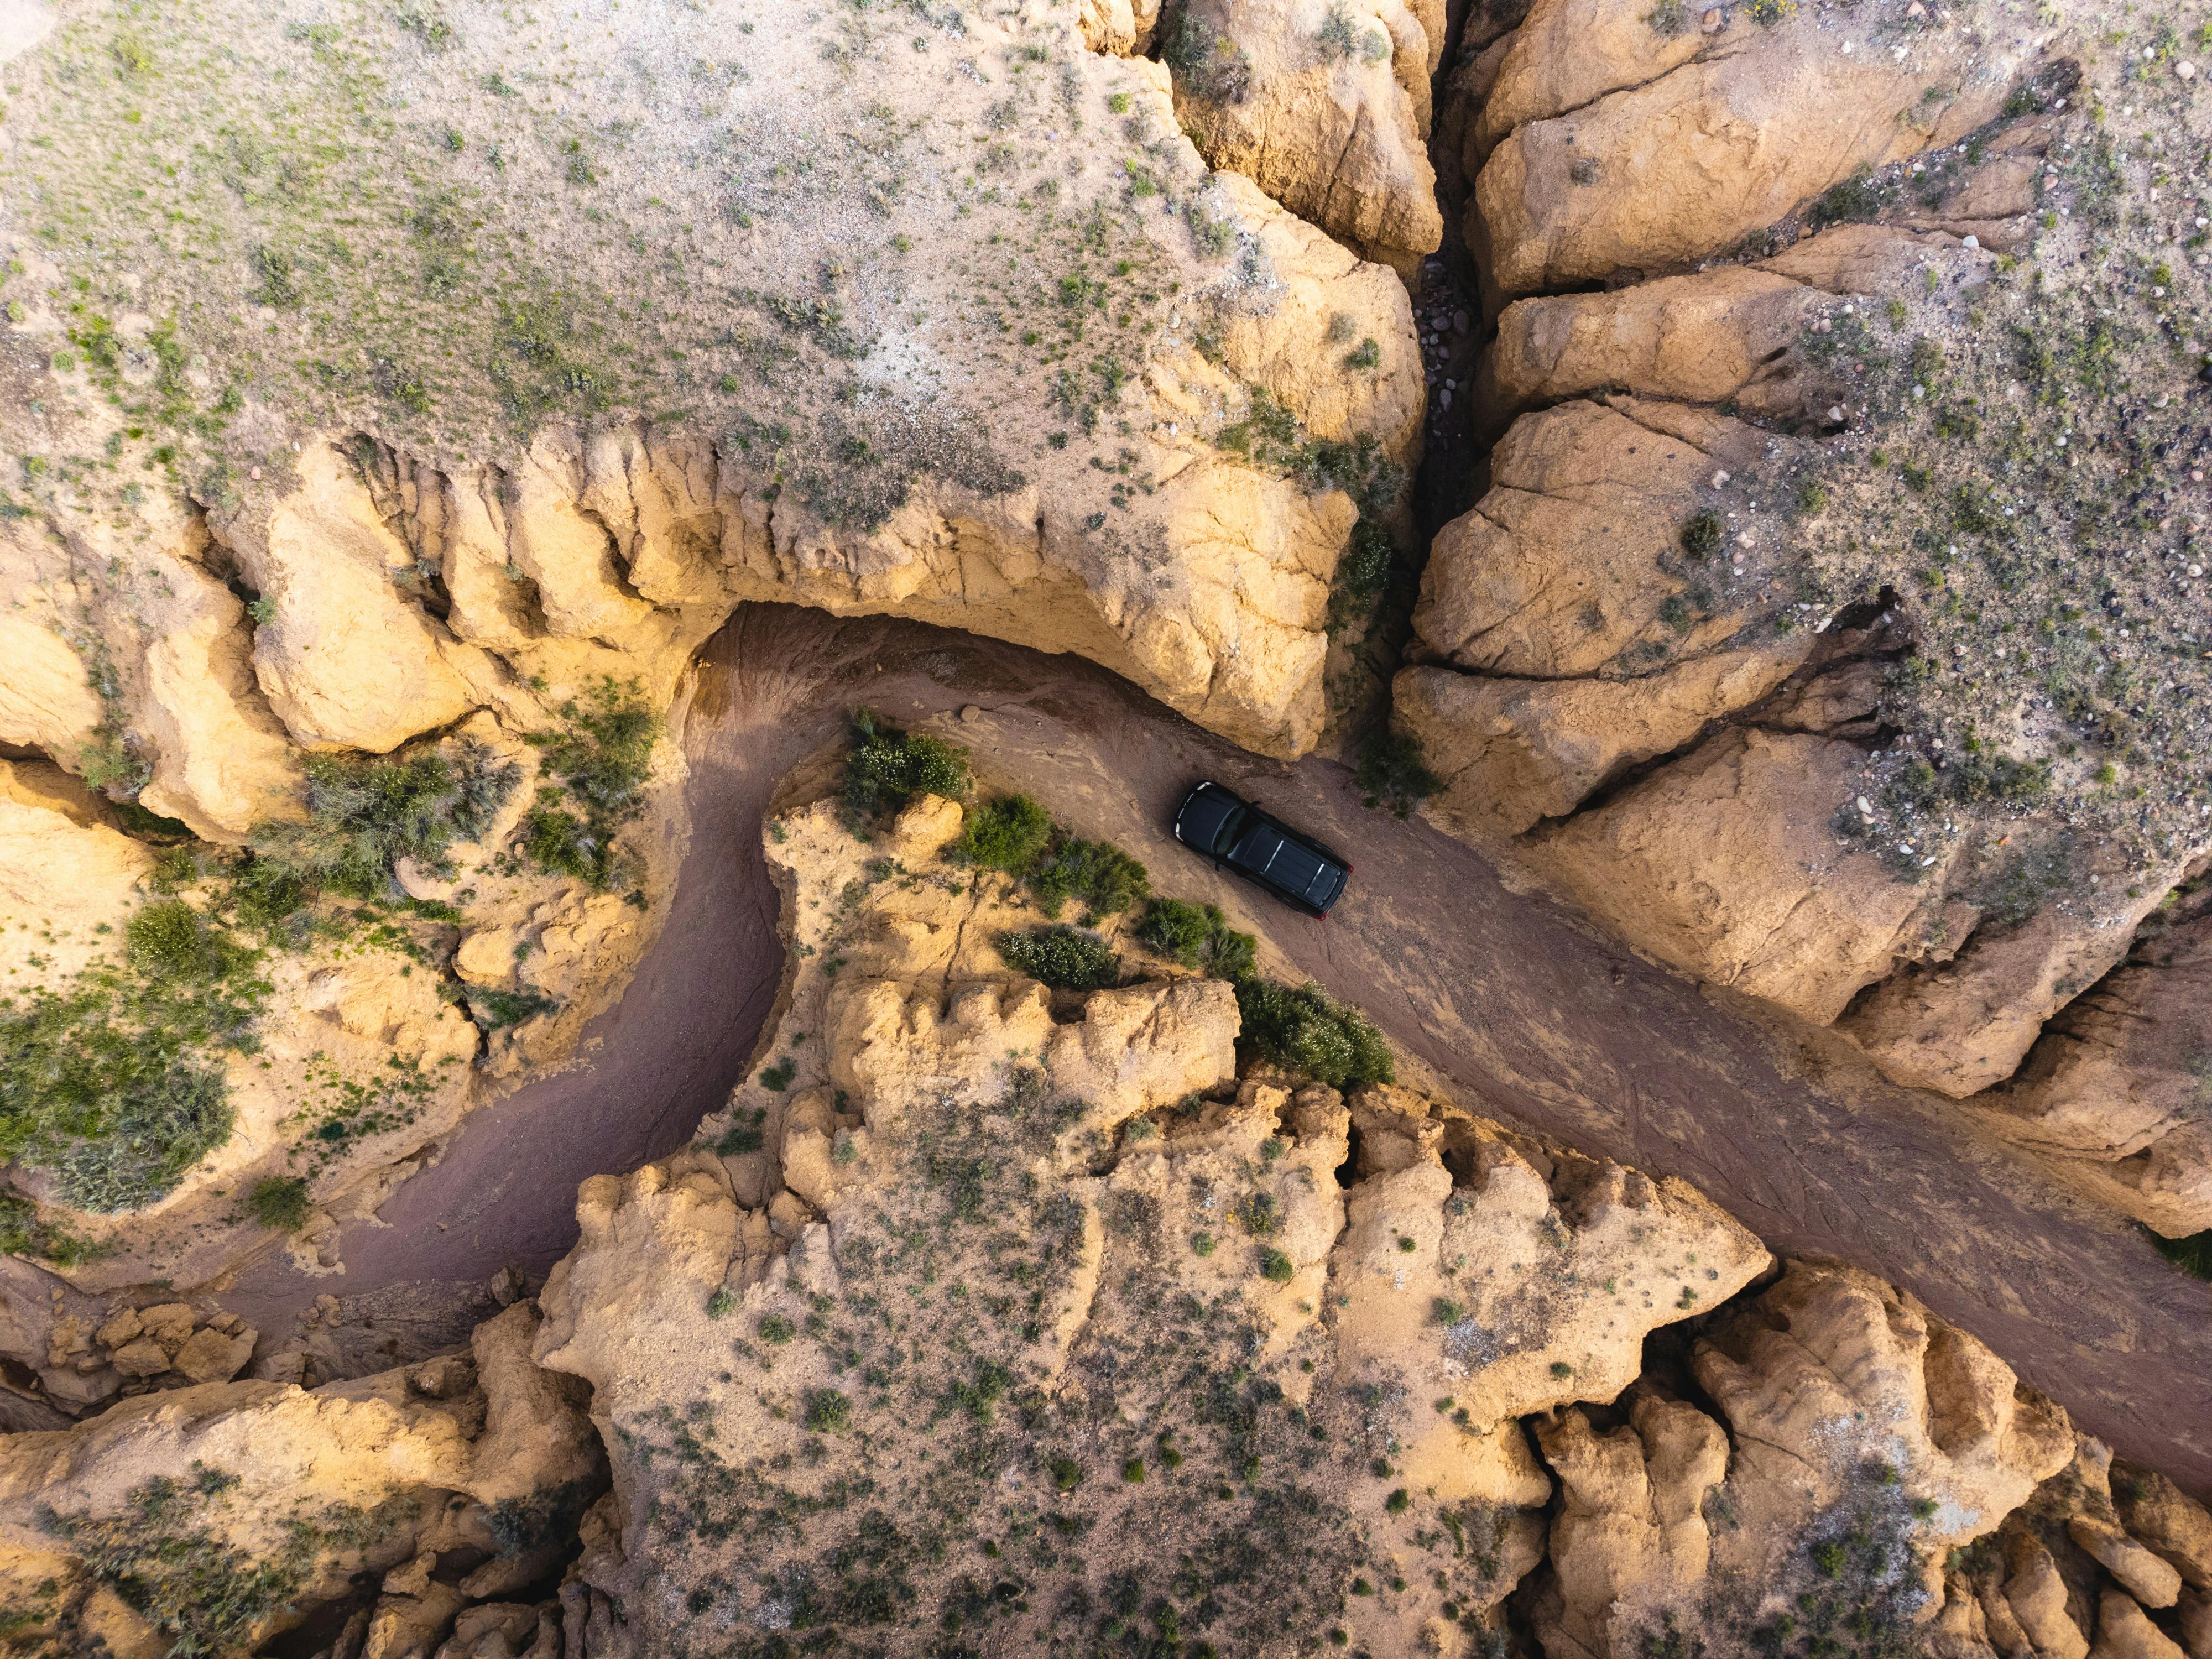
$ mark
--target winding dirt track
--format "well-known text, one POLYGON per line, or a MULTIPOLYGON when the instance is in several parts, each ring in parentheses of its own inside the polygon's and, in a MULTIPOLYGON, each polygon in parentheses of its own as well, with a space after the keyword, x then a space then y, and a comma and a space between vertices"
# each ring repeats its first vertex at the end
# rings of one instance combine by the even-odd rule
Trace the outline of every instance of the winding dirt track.
POLYGON ((708 646, 685 739, 694 831, 672 918, 620 1003, 592 1024, 583 1065, 524 1089, 468 1121, 444 1158, 343 1239, 343 1279, 307 1280, 278 1261, 249 1269, 226 1299, 264 1326, 319 1293, 483 1279, 509 1261, 543 1271, 573 1243, 572 1193, 586 1176, 625 1170, 678 1147, 742 1074, 779 989, 778 898, 758 849, 758 824, 779 778, 836 737, 856 702, 908 720, 978 708, 957 733, 993 781, 1029 790, 1081 832, 1115 840, 1145 860, 1164 891, 1211 898, 1263 927, 1299 972, 1366 1011, 1399 1042, 1503 1116, 1593 1152, 1692 1181, 1783 1252, 1838 1255, 1887 1275, 1984 1339, 2091 1431, 2200 1493, 2212 1490, 2212 1287, 2175 1272, 2143 1241, 1978 1133, 1959 1108, 1885 1084, 1848 1045, 1636 961, 1548 902, 1510 892, 1478 854, 1423 825, 1362 810, 1344 768, 1316 759, 1286 767, 1233 749, 1089 664, 910 624, 749 605, 708 646), (1201 775, 1222 779, 1340 847, 1358 866, 1348 896, 1326 924, 1273 907, 1169 843, 1162 829, 1182 788, 1201 775))

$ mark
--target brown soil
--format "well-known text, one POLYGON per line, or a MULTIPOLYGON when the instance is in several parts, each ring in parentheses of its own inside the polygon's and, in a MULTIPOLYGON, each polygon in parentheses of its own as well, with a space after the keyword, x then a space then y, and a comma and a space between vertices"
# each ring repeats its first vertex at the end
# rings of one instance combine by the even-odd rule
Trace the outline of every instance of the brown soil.
POLYGON ((1398 1042, 1503 1117, 1624 1162, 1692 1180, 1784 1254, 1838 1255, 1892 1278, 1980 1337, 2116 1449, 2201 1492, 2212 1489, 2212 1286, 2179 1274, 2137 1235, 1978 1133, 1949 1103, 1887 1085, 1843 1041, 1633 959, 1547 900, 1510 892, 1474 852, 1421 825, 1363 810, 1346 769, 1318 758, 1285 766, 1233 749, 1091 665, 911 624, 749 605, 708 645, 686 736, 694 832, 672 918, 621 1002, 593 1024, 582 1060, 470 1118, 444 1158, 343 1237, 344 1277, 307 1279, 277 1257, 244 1273, 224 1301, 269 1332, 325 1291, 350 1299, 390 1287, 475 1286, 510 1261, 542 1273, 573 1243, 572 1193, 586 1176, 628 1169, 677 1148, 742 1074, 781 982, 778 901, 757 846, 761 816, 781 776, 836 737, 849 707, 863 702, 904 721, 979 708, 957 731, 992 781, 1032 792, 1080 832, 1115 841, 1146 861, 1163 890, 1213 900, 1263 927, 1299 972, 1369 1012, 1398 1042), (1358 865, 1350 893, 1326 923, 1296 917, 1173 846, 1163 829, 1182 790, 1201 775, 1222 779, 1339 847, 1358 865))

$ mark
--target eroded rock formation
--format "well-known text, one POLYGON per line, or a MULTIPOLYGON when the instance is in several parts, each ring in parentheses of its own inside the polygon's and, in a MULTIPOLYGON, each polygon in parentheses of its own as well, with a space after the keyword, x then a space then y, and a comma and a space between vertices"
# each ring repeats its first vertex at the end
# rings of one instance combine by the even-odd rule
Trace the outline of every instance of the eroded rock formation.
POLYGON ((925 796, 870 839, 827 803, 790 809, 768 827, 765 850, 782 877, 793 973, 761 1067, 682 1154, 580 1192, 580 1242, 542 1290, 479 1328, 468 1350, 312 1391, 268 1382, 216 1383, 128 1401, 72 1430, 0 1437, 1 1559, 50 1652, 158 1653, 181 1633, 253 1644, 282 1630, 318 1631, 329 1654, 477 1659, 664 1654, 705 1641, 928 1651, 951 1631, 978 1653, 1136 1639, 1287 1654, 1334 1640, 1374 1653, 1542 1651, 1547 1659, 1611 1659, 1676 1639, 1751 1653, 1826 1632, 1968 1655, 2144 1650, 2198 1638, 2212 1516, 2154 1474, 2112 1461, 1978 1341, 1862 1271, 1771 1256, 1694 1190, 1534 1140, 1417 1089, 1381 1084, 1345 1094, 1240 1060, 1232 989, 1154 959, 1109 917, 1137 976, 1115 990, 1056 993, 1007 969, 997 943, 1039 914, 1013 883, 945 859, 963 811, 925 796), (220 1602, 181 1591, 191 1582, 253 1588, 220 1602))
MULTIPOLYGON (((1496 438, 1480 500, 1437 535, 1415 618, 1418 662, 1398 674, 1395 715, 1442 782, 1430 817, 1553 884, 1647 954, 1849 1033, 1893 1079, 1991 1105, 1989 1121, 2161 1231, 2203 1229, 2199 1103, 2181 1083, 2090 1081, 2119 1027, 2084 1009, 2033 1048, 2051 1018, 2110 974, 2099 1008, 2135 1008, 2155 979, 2121 967, 2136 928, 2203 861, 2205 807, 2191 776, 2197 668, 2201 646, 2189 599, 2201 574, 2203 424, 2172 416, 2192 395, 2154 350, 2124 371, 2154 379, 2166 462, 2151 476, 2105 468, 2106 443, 2132 444, 2129 398, 2061 415, 2058 361, 2112 313, 2100 294, 2140 257, 2173 276, 2177 327, 2202 314, 2195 182, 2179 219, 2146 215, 2140 255, 2112 246, 2117 198, 2154 199, 2077 110, 2118 74, 2061 9, 2028 19, 1923 10, 1898 17, 1781 6, 1692 8, 1539 1, 1520 18, 1485 11, 1450 81, 1470 245, 1498 313, 1473 383, 1477 437, 1496 438), (2123 709, 2107 694, 2142 673, 2157 690, 2123 709), (2068 634, 2094 605, 2113 626, 2068 634)), ((2152 50, 2125 74, 2158 87, 2160 117, 2130 101, 2138 152, 2204 118, 2194 67, 2152 50)), ((2142 1055, 2192 1042, 2186 1016, 2166 1016, 2142 1055)))

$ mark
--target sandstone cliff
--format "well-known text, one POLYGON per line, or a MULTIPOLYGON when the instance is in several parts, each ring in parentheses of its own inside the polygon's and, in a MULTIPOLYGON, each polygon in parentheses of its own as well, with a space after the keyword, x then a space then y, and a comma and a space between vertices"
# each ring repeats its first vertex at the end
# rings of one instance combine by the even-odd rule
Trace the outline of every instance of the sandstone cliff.
POLYGON ((2201 168, 2169 209, 2165 157, 2201 149, 2208 106, 2187 52, 2148 40, 2094 41, 2066 9, 1869 13, 1755 5, 1706 9, 1537 1, 1516 26, 1474 34, 1453 86, 1471 246, 1497 313, 1474 384, 1487 489, 1437 538, 1415 617, 1417 664, 1397 676, 1395 716, 1437 777, 1430 817, 1567 894, 1643 952, 1850 1034, 1892 1078, 1989 1105, 1988 1123, 2164 1232, 2205 1229, 2198 1101, 2180 1082, 2121 1081, 2112 1019, 2059 1011, 2107 977, 2094 1006, 2159 1018, 2138 1062, 2154 1077, 2191 1038, 2179 1003, 2147 988, 2187 980, 2124 968, 2136 930, 2212 851, 2194 758, 2201 741, 2203 425, 2192 409, 2204 310, 2201 168))

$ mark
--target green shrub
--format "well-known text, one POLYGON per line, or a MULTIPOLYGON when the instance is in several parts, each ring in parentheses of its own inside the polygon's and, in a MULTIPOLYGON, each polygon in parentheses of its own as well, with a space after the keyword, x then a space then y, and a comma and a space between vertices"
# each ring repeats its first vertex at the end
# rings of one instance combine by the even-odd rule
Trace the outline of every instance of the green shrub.
POLYGON ((1120 960, 1101 939, 1063 925, 1002 934, 998 949, 1010 967, 1055 988, 1078 990, 1105 989, 1119 983, 1120 960))
POLYGON ((789 1318, 779 1314, 769 1314, 762 1317, 757 1326, 757 1332, 763 1340, 774 1346, 787 1345, 795 1336, 795 1328, 789 1318))
POLYGON ((1678 534, 1678 542, 1683 552, 1690 557, 1703 560, 1720 551, 1724 538, 1725 521, 1718 512, 1707 508, 1693 515, 1683 524, 1678 534))
POLYGON ((554 730, 527 734, 525 740, 543 752, 543 772, 561 781, 562 787, 542 784, 532 805, 518 827, 515 844, 525 858, 543 869, 585 881, 598 890, 632 885, 618 852, 620 828, 640 813, 659 726, 634 681, 625 684, 604 677, 580 698, 569 699, 557 710, 562 725, 554 730))
POLYGON ((514 989, 471 986, 466 993, 469 1012, 479 1029, 488 1033, 511 1027, 558 1009, 558 1000, 530 986, 514 989))
POLYGON ((850 1401, 841 1391, 832 1389, 817 1389, 808 1392, 805 1410, 805 1426, 811 1431, 817 1433, 839 1433, 849 1429, 852 1415, 850 1401))
POLYGON ((130 965, 149 978, 164 978, 185 985, 202 985, 228 979, 255 960, 253 952, 234 940, 184 902, 172 899, 151 902, 131 917, 124 930, 130 965))
POLYGON ((1295 1276, 1295 1267, 1291 1258, 1279 1249, 1269 1247, 1262 1249, 1260 1254, 1260 1270, 1263 1277, 1273 1282, 1288 1283, 1295 1276))
POLYGON ((1000 871, 1017 876, 1025 875, 1039 863, 1054 834, 1051 820, 1042 806, 1028 796, 1018 793, 994 799, 969 814, 962 835, 946 849, 949 857, 977 867, 1000 871))
POLYGON ((1149 877, 1144 865, 1109 843, 1070 837, 1059 841, 1028 876, 1028 884, 1046 914, 1057 917, 1065 901, 1073 896, 1083 904, 1086 926, 1101 916, 1122 913, 1150 894, 1149 877))
POLYGON ((240 911, 251 921, 264 923, 289 914, 320 891, 366 900, 388 892, 397 861, 408 857, 434 873, 450 873, 446 851, 456 842, 478 838, 515 787, 520 769, 480 744, 464 740, 451 760, 430 745, 393 756, 314 755, 306 760, 307 821, 264 824, 251 837, 252 859, 239 878, 240 911))
POLYGON ((258 1182, 249 1194, 246 1204, 252 1217, 263 1226, 295 1235, 306 1225, 313 1207, 307 1182, 299 1177, 268 1176, 258 1182))
POLYGON ((1364 1083, 1393 1081, 1395 1066, 1389 1048, 1379 1030, 1359 1012, 1337 1004, 1311 983, 1295 989, 1248 977, 1237 985, 1244 1040, 1266 1058, 1341 1090, 1364 1083))
POLYGON ((910 734, 884 723, 865 707, 852 715, 853 743, 847 757, 842 796, 848 816, 855 821, 866 820, 902 806, 917 794, 932 793, 957 799, 967 793, 969 779, 967 750, 933 738, 910 734))
POLYGON ((1230 928, 1218 906, 1168 898, 1153 898, 1133 931, 1136 938, 1149 949, 1186 967, 1202 969, 1213 976, 1236 981, 1252 974, 1256 951, 1255 936, 1230 928))
POLYGON ((2185 1270, 2202 1279, 2212 1279, 2212 1229, 2179 1238, 2167 1238, 2154 1232, 2148 1235, 2154 1247, 2169 1260, 2185 1270))
POLYGON ((1406 817, 1419 801, 1437 793, 1443 782, 1427 766, 1419 741, 1409 733, 1386 731, 1374 736, 1361 751, 1355 771, 1355 781, 1362 793, 1363 805, 1370 809, 1386 806, 1398 817, 1406 817))
POLYGON ((95 963, 62 991, 41 988, 0 999, 0 1162, 15 1159, 56 1173, 56 1197, 75 1207, 109 1212, 138 1207, 172 1191, 186 1170, 228 1138, 233 1115, 220 1051, 251 1052, 258 1046, 251 1027, 271 987, 252 972, 259 957, 180 901, 163 900, 147 906, 125 927, 121 963, 95 963))

